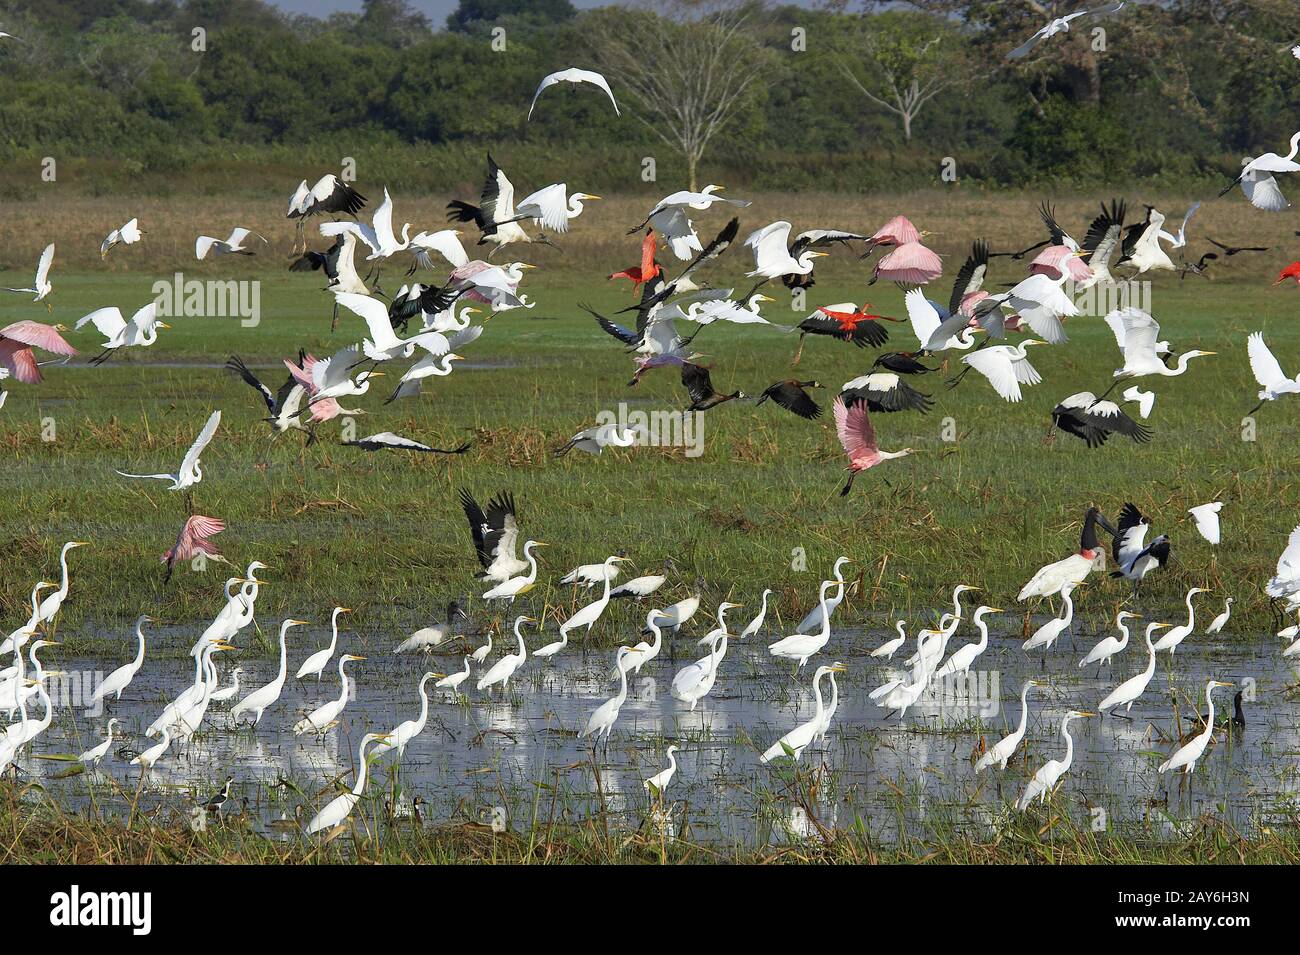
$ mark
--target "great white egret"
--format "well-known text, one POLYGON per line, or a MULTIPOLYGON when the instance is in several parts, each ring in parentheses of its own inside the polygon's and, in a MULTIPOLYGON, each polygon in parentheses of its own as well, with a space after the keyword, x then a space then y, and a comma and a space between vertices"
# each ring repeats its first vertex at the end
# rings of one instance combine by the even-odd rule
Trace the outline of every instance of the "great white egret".
POLYGON ((93 767, 103 758, 111 747, 114 740, 114 728, 120 724, 115 716, 108 721, 106 738, 102 742, 80 754, 78 761, 85 765, 93 767))
POLYGON ((463 670, 444 675, 432 674, 438 678, 434 688, 451 690, 454 696, 458 692, 460 685, 471 675, 470 656, 463 656, 463 670))
POLYGON ((142 665, 145 653, 146 640, 143 630, 143 624, 157 622, 155 618, 142 614, 137 619, 135 626, 137 641, 137 652, 134 659, 115 669, 92 691, 90 699, 92 703, 96 703, 112 695, 115 700, 120 700, 122 692, 129 686, 142 665))
POLYGON ((1024 682, 1020 696, 1021 710, 1017 728, 989 748, 975 763, 974 772, 979 773, 996 763, 1001 770, 1005 770, 1008 762, 1019 746, 1026 732, 1028 715, 1028 694, 1031 687, 1048 685, 1041 681, 1031 679, 1024 682))
POLYGON ((561 642, 565 642, 569 631, 585 626, 588 634, 609 603, 611 586, 611 570, 613 564, 627 561, 627 558, 618 555, 614 555, 607 558, 603 564, 606 568, 602 597, 579 609, 560 626, 561 642))
POLYGON ((1123 351, 1124 365, 1114 372, 1112 388, 1121 380, 1152 375, 1174 377, 1186 373, 1190 359, 1217 354, 1209 351, 1191 350, 1181 353, 1174 368, 1167 366, 1162 356, 1170 351, 1168 342, 1158 342, 1161 326, 1150 314, 1139 308, 1130 306, 1119 310, 1116 316, 1122 324, 1123 336, 1121 340, 1118 328, 1111 326, 1116 333, 1117 341, 1123 351))
POLYGON ((1262 333, 1257 331, 1248 336, 1248 355, 1252 373, 1260 387, 1258 395, 1259 403, 1247 414, 1254 414, 1264 403, 1275 400, 1284 394, 1300 394, 1300 374, 1293 379, 1288 377, 1283 371, 1279 363, 1264 341, 1262 333))
POLYGON ((878 647, 871 651, 870 656, 877 658, 891 659, 895 652, 905 644, 907 639, 905 630, 906 621, 900 619, 895 622, 894 626, 897 636, 886 641, 878 647))
POLYGON ((630 647, 620 646, 616 654, 616 666, 619 676, 619 690, 614 696, 599 706, 590 716, 583 730, 579 732, 579 738, 595 737, 597 742, 603 736, 607 746, 612 728, 618 717, 627 695, 627 677, 628 655, 632 652, 630 647))
POLYGON ((1048 651, 1062 633, 1071 625, 1073 614, 1072 591, 1080 584, 1068 583, 1059 590, 1063 603, 1061 615, 1050 619, 1041 625, 1022 645, 1022 649, 1026 651, 1042 648, 1048 651))
POLYGON ((427 687, 429 681, 438 678, 438 674, 431 672, 425 672, 417 685, 417 692, 420 698, 420 709, 416 718, 402 722, 386 735, 387 739, 379 742, 372 751, 372 756, 377 757, 395 750, 398 763, 403 759, 406 745, 423 731, 427 723, 429 706, 427 687))
POLYGON ((1188 613, 1188 619, 1186 624, 1170 628, 1154 646, 1157 651, 1168 649, 1172 657, 1176 648, 1183 640, 1194 632, 1195 624, 1194 608, 1192 601, 1194 596, 1201 593, 1210 593, 1208 589, 1197 587, 1191 587, 1187 592, 1185 602, 1188 613))
POLYGON ((89 541, 69 541, 64 544, 60 553, 61 583, 57 589, 40 601, 37 613, 38 623, 43 626, 50 627, 61 608, 69 593, 70 580, 67 556, 70 551, 78 547, 89 546, 89 541))
POLYGON ((1222 502, 1215 501, 1206 504, 1198 505, 1188 509, 1188 513, 1192 516, 1198 531, 1205 540, 1216 546, 1220 543, 1221 537, 1219 513, 1223 506, 1222 502))
POLYGON ((138 227, 138 219, 134 217, 120 227, 111 231, 102 242, 100 251, 102 259, 106 258, 108 252, 119 244, 128 245, 137 243, 145 232, 138 227))
POLYGON ((1090 717, 1097 714, 1085 711, 1071 710, 1066 713, 1061 722, 1061 734, 1065 741, 1066 751, 1062 758, 1050 760, 1037 770, 1015 807, 1021 811, 1026 810, 1035 798, 1040 798, 1044 804, 1073 762, 1073 739, 1069 731, 1069 723, 1074 719, 1090 717))
POLYGON ((741 631, 737 636, 737 640, 743 640, 755 635, 762 629, 767 612, 769 596, 774 592, 766 587, 761 594, 761 605, 758 613, 741 631))
POLYGON ((689 704, 690 710, 694 711, 699 701, 710 692, 716 680, 719 666, 727 651, 729 635, 725 630, 714 631, 709 655, 679 670, 674 676, 671 686, 671 693, 674 698, 689 704))
POLYGON ((795 661, 798 667, 802 667, 810 657, 825 647, 830 638, 830 613, 827 609, 827 593, 833 587, 844 588, 844 583, 833 581, 822 581, 819 591, 819 605, 821 609, 821 627, 819 632, 815 634, 798 633, 788 636, 769 645, 768 650, 771 655, 795 661))
MULTIPOLYGON (((824 606, 821 601, 815 602, 810 610, 795 627, 796 631, 805 633, 821 629, 824 609, 827 616, 833 615, 845 596, 844 589, 838 589, 835 594, 826 599, 824 606)), ((844 584, 843 567, 853 560, 845 556, 839 556, 833 565, 831 576, 834 582, 844 584)))
POLYGON ((335 797, 312 818, 305 829, 308 835, 324 830, 331 829, 345 820, 360 800, 365 788, 368 773, 367 746, 373 742, 387 742, 388 738, 385 734, 368 733, 363 738, 358 749, 358 758, 357 779, 352 791, 335 797))
POLYGON ((818 736, 822 734, 826 722, 825 715, 825 707, 820 687, 822 678, 833 674, 845 672, 847 668, 840 663, 827 666, 820 666, 815 672, 813 680, 813 688, 815 700, 815 710, 812 718, 791 730, 760 755, 760 763, 766 763, 783 756, 788 756, 797 761, 806 747, 818 736))
POLYGON ((1112 6, 1101 7, 1092 9, 1082 9, 1061 17, 1055 17, 1033 34, 1029 39, 1007 54, 1007 60, 1021 59, 1034 49, 1039 43, 1056 35, 1070 31, 1072 21, 1084 16, 1118 12, 1126 5, 1122 0, 1112 6))
POLYGON ((197 236, 195 247, 196 260, 202 261, 209 255, 218 256, 230 254, 236 254, 250 256, 256 254, 250 249, 244 247, 245 241, 251 238, 258 239, 267 245, 267 239, 248 228, 236 227, 230 233, 228 237, 224 240, 204 235, 197 236))
POLYGON ((1171 624, 1154 622, 1145 627, 1144 638, 1148 652, 1148 662, 1145 669, 1122 683, 1102 700, 1097 709, 1103 713, 1109 709, 1123 705, 1127 714, 1132 705, 1144 692, 1154 674, 1156 663, 1156 650, 1151 638, 1156 630, 1169 628, 1171 624))
POLYGON ((591 84, 604 91, 615 109, 616 115, 620 115, 617 103, 605 77, 598 72, 572 67, 567 69, 551 73, 545 76, 538 85, 531 103, 526 120, 530 120, 539 97, 545 89, 562 82, 573 84, 591 84))
POLYGON ((89 322, 105 337, 101 354, 90 360, 92 364, 101 364, 119 349, 130 347, 147 347, 155 343, 160 329, 168 329, 172 326, 158 318, 158 302, 149 303, 137 310, 128 322, 116 306, 101 308, 81 318, 73 327, 78 330, 89 322))
POLYGON ((322 734, 328 731, 337 721, 348 703, 351 691, 349 678, 345 670, 345 663, 365 660, 365 656, 345 654, 339 658, 338 669, 340 681, 340 696, 336 699, 330 700, 316 708, 305 717, 294 724, 293 731, 296 736, 311 732, 322 734))
POLYGON ((163 756, 171 743, 170 727, 164 726, 161 730, 161 740, 156 744, 147 748, 134 757, 130 762, 141 767, 143 775, 147 775, 152 768, 163 756))
POLYGON ((421 628, 413 633, 395 648, 394 653, 405 653, 417 650, 428 650, 441 644, 452 635, 457 620, 467 620, 468 616, 458 601, 452 600, 446 605, 444 621, 421 628))
POLYGON ((971 665, 987 649, 989 636, 987 625, 982 618, 987 614, 1003 612, 998 608, 982 605, 975 611, 972 620, 980 635, 977 642, 965 645, 956 650, 934 673, 935 678, 942 678, 949 675, 959 674, 963 677, 968 676, 971 665))
POLYGON ((302 680, 312 675, 316 675, 319 683, 322 676, 323 670, 335 652, 338 642, 338 620, 340 615, 351 612, 351 608, 341 607, 334 607, 331 617, 331 640, 326 647, 309 655, 299 668, 295 675, 295 679, 302 680))
POLYGON ((491 588, 482 595, 484 600, 507 600, 512 603, 515 598, 532 590, 535 585, 538 567, 533 548, 549 546, 544 542, 530 540, 525 542, 523 549, 525 559, 524 566, 527 570, 526 574, 511 577, 491 588))
POLYGON ((643 782, 643 786, 647 792, 662 797, 666 791, 677 770, 675 755, 678 749, 677 745, 669 745, 664 753, 669 764, 666 768, 643 782))
POLYGON ((1227 597, 1225 600, 1224 609, 1221 613, 1217 615, 1205 631, 1207 635, 1221 632, 1229 620, 1231 615, 1231 608, 1234 601, 1234 597, 1227 597))
POLYGON ((537 623, 537 619, 527 616, 518 616, 514 622, 514 632, 517 639, 519 652, 515 654, 507 654, 500 658, 477 682, 477 688, 481 691, 500 683, 503 695, 507 689, 509 679, 527 659, 527 651, 525 641, 520 629, 523 623, 537 623))
POLYGON ((221 410, 212 413, 199 434, 187 452, 176 474, 138 474, 122 472, 115 469, 115 473, 125 477, 163 480, 172 482, 169 490, 185 490, 199 483, 202 479, 203 474, 200 460, 200 456, 214 437, 221 418, 221 410))
POLYGON ((1029 386, 1041 382, 1041 376, 1028 360, 1027 350, 1030 346, 1048 344, 1043 341, 1033 338, 1024 340, 1016 346, 1004 345, 980 349, 962 357, 961 361, 985 377, 999 395, 1007 401, 1013 403, 1021 400, 1021 385, 1029 386))
POLYGON ((259 722, 265 710, 278 700, 287 676, 287 632, 291 627, 308 625, 306 621, 294 619, 287 619, 282 622, 279 636, 280 650, 280 660, 277 675, 271 682, 248 694, 231 709, 231 718, 237 721, 241 713, 248 711, 254 713, 253 726, 259 722))
POLYGON ((1233 187, 1246 180, 1248 176, 1257 179, 1262 174, 1270 177, 1275 173, 1287 173, 1300 171, 1300 164, 1295 161, 1300 148, 1300 132, 1296 132, 1289 140, 1289 151, 1284 157, 1272 152, 1267 152, 1244 163, 1241 173, 1220 192, 1220 196, 1226 195, 1233 187))
POLYGON ((1170 770, 1182 769, 1185 774, 1190 775, 1195 769, 1196 764, 1203 754, 1215 730, 1212 692, 1215 687, 1232 688, 1234 683, 1211 680, 1206 683, 1206 697, 1208 712, 1205 716, 1205 724, 1203 730, 1181 747, 1168 759, 1159 765, 1158 772, 1163 773, 1170 770))
MULTIPOLYGON (((752 204, 748 201, 716 195, 724 189, 721 185, 709 184, 699 191, 684 190, 673 193, 660 200, 643 220, 627 232, 630 236, 648 225, 668 241, 669 246, 676 258, 682 261, 691 260, 693 253, 705 251, 689 217, 691 211, 703 211, 720 202, 743 208, 752 204)), ((722 248, 729 244, 729 238, 722 248)))
MULTIPOLYGON (((571 450, 576 449, 592 455, 601 455, 606 446, 621 447, 632 447, 636 445, 638 434, 636 429, 628 428, 611 423, 584 429, 575 434, 563 445, 555 449, 554 454, 558 457, 564 456, 571 450)), ((588 586, 594 584, 593 580, 588 586)))
MULTIPOLYGON (((38 262, 33 286, 29 288, 13 288, 5 287, 4 290, 21 293, 30 293, 35 295, 34 302, 45 301, 52 292, 53 288, 49 276, 54 255, 55 244, 50 243, 43 250, 38 262)), ((51 308, 48 301, 46 301, 47 309, 51 308)))
POLYGON ((1127 611, 1119 611, 1114 622, 1123 637, 1119 638, 1109 635, 1100 640, 1078 664, 1080 669, 1097 662, 1099 672, 1102 665, 1110 665, 1113 656, 1126 648, 1130 638, 1130 632, 1126 620, 1140 618, 1140 615, 1127 611))

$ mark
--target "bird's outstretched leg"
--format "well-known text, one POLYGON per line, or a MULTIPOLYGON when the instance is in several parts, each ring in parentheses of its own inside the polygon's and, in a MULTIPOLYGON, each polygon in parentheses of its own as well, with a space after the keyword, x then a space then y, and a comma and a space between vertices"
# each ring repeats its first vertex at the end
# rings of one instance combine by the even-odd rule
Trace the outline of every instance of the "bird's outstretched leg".
POLYGON ((806 333, 801 333, 796 354, 791 363, 792 366, 797 366, 800 362, 806 333))
POLYGON ((1123 379, 1119 378, 1115 378, 1110 385, 1102 394, 1097 397, 1097 401, 1101 401, 1107 397, 1123 379))

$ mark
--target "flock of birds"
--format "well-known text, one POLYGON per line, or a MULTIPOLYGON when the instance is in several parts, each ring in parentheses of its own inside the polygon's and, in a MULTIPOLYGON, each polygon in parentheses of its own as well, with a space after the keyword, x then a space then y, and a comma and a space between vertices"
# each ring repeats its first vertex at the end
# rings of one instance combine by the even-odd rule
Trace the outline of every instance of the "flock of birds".
MULTIPOLYGON (((972 370, 1008 403, 1043 381, 1028 357, 1031 347, 1065 345, 1067 322, 1080 313, 1070 293, 1148 272, 1203 274, 1216 252, 1178 267, 1166 251, 1186 249, 1193 205, 1174 234, 1156 208, 1130 223, 1123 200, 1104 205, 1078 242, 1045 203, 1040 212, 1046 238, 1024 250, 993 251, 985 240, 975 240, 945 302, 930 299, 923 288, 943 275, 941 258, 924 244, 927 233, 899 214, 869 233, 817 227, 798 232, 784 219, 756 229, 741 243, 754 261, 744 293, 704 279, 741 235, 733 217, 706 243, 693 220, 717 207, 748 207, 713 184, 665 196, 627 234, 640 236, 640 262, 613 275, 641 291, 625 323, 587 309, 633 359, 631 387, 659 368, 677 368, 692 412, 709 411, 748 395, 718 390, 691 343, 709 325, 757 326, 748 332, 799 333, 797 364, 807 335, 880 350, 890 340, 886 324, 904 322, 850 302, 822 305, 794 326, 780 325, 761 314, 769 283, 811 289, 817 259, 858 245, 863 259, 876 256, 870 280, 902 284, 914 344, 907 350, 880 351, 868 372, 845 383, 830 404, 849 472, 843 495, 861 472, 914 451, 881 449, 872 416, 928 412, 935 400, 911 383, 940 369, 926 361, 958 355, 963 368, 953 387, 972 370), (994 259, 1025 260, 1029 272, 1001 292, 987 286, 994 259), (1002 343, 1011 332, 1027 334, 1015 344, 1002 343)), ((447 210, 454 227, 412 234, 409 222, 397 229, 389 190, 368 222, 359 217, 368 200, 351 185, 330 174, 294 190, 286 214, 299 228, 292 270, 325 274, 338 326, 341 311, 362 319, 366 337, 322 359, 302 351, 284 361, 288 376, 274 392, 236 355, 226 367, 260 394, 272 434, 301 430, 311 443, 324 422, 361 411, 340 403, 363 396, 394 362, 410 361, 385 403, 416 396, 430 378, 444 377, 485 330, 470 317, 535 306, 524 286, 528 262, 491 263, 502 248, 552 243, 599 197, 553 182, 517 200, 511 180, 491 156, 479 201, 452 200, 447 210), (409 274, 446 267, 449 274, 432 284, 412 281, 386 297, 378 282, 388 260, 406 263, 409 274), (306 224, 326 217, 319 228, 329 247, 307 249, 306 224), (487 256, 472 259, 461 238, 469 229, 487 256)), ((540 622, 526 613, 515 617, 509 651, 494 658, 492 640, 464 655, 463 671, 420 675, 420 713, 385 733, 366 734, 359 747, 356 786, 327 804, 305 827, 312 833, 344 823, 364 792, 369 759, 388 752, 398 761, 429 718, 429 684, 457 696, 473 677, 478 692, 504 691, 531 656, 544 661, 566 651, 572 633, 589 633, 614 599, 646 600, 666 583, 667 571, 615 584, 626 556, 574 568, 562 581, 601 592, 560 625, 558 639, 530 651, 523 628, 540 622)), ((145 771, 192 741, 214 702, 231 702, 230 717, 256 725, 279 700, 289 673, 289 635, 303 620, 281 622, 277 676, 257 689, 221 684, 216 659, 253 620, 264 565, 256 561, 225 584, 223 607, 192 648, 194 678, 145 731, 159 740, 130 760, 145 771)), ((1182 376, 1208 350, 1175 350, 1149 312, 1129 305, 1105 316, 1123 358, 1107 390, 1064 396, 1049 412, 1056 427, 1096 448, 1116 433, 1143 443, 1156 394, 1129 386, 1122 398, 1136 406, 1137 420, 1107 396, 1119 383, 1182 376)), ((1025 651, 1048 651, 1073 620, 1072 594, 1105 559, 1097 528, 1113 535, 1114 573, 1134 586, 1169 560, 1169 536, 1145 539, 1152 520, 1129 504, 1113 527, 1095 507, 1085 515, 1079 551, 1036 572, 1018 599, 1060 598, 1064 607, 1025 642, 1025 651)), ((58 614, 69 593, 68 553, 85 543, 72 540, 61 551, 61 583, 36 582, 29 619, 0 645, 13 664, 0 673, 0 708, 19 715, 0 740, 0 770, 8 769, 51 724, 52 705, 38 651, 52 645, 58 614)), ((988 604, 966 614, 960 585, 937 628, 920 629, 907 671, 870 693, 877 705, 902 717, 937 679, 966 675, 989 645, 988 604), (950 641, 967 620, 980 636, 948 653, 950 641)), ((484 508, 462 491, 488 605, 513 602, 535 588, 542 540, 522 540, 513 497, 501 493, 484 508)), ((616 650, 617 694, 593 709, 580 735, 607 743, 628 695, 628 675, 650 665, 701 607, 696 596, 648 611, 640 643, 616 650)), ((770 591, 764 590, 757 614, 733 634, 725 616, 738 605, 719 603, 714 627, 699 642, 708 653, 674 672, 671 696, 694 711, 722 676, 729 643, 764 634, 770 591)), ((0 329, 0 377, 35 386, 43 379, 36 349, 65 362, 77 354, 59 326, 24 320, 0 329)), ((767 649, 798 671, 826 649, 846 586, 841 557, 806 618, 767 649)), ((331 641, 298 666, 296 679, 321 678, 337 655, 339 693, 291 724, 294 734, 322 734, 337 724, 349 701, 357 654, 338 653, 340 606, 333 612, 331 641)), ((152 302, 127 319, 117 307, 100 308, 75 323, 102 336, 94 363, 157 344, 168 327, 152 302)), ((829 732, 837 708, 841 662, 818 665, 811 682, 816 712, 762 752, 762 762, 793 758, 829 732)), ((1171 652, 1196 630, 1191 588, 1185 626, 1151 622, 1143 632, 1148 666, 1097 703, 1098 712, 1129 709, 1148 687, 1161 649, 1171 652)), ((1248 161, 1234 183, 1257 208, 1276 211, 1287 206, 1274 176, 1297 171, 1298 132, 1286 157, 1270 153, 1248 161)), ((203 480, 201 456, 220 428, 221 410, 213 411, 174 473, 117 472, 125 478, 166 481, 169 490, 187 492, 203 480)), ((1246 343, 1260 404, 1300 392, 1300 376, 1288 378, 1258 331, 1246 343)), ((167 570, 198 555, 222 560, 212 540, 225 526, 221 518, 189 513, 165 560, 167 570)), ((811 392, 818 381, 779 379, 754 396, 806 419, 824 414, 811 392)), ((1070 722, 1094 713, 1071 709, 1061 723, 1065 754, 1035 772, 1017 806, 1048 797, 1071 766, 1070 722)), ((1297 527, 1266 591, 1288 611, 1300 610, 1300 532, 1297 527)), ((1159 769, 1192 771, 1215 733, 1213 691, 1228 684, 1210 680, 1203 728, 1181 745, 1159 769)), ((98 700, 119 701, 145 663, 147 614, 136 621, 137 655, 110 674, 96 690, 98 700)), ((196 259, 251 255, 267 240, 242 226, 223 238, 198 236, 196 259)), ((578 430, 557 452, 635 446, 636 431, 611 425, 578 430)), ((1019 727, 979 756, 975 771, 1006 764, 1024 738, 1032 679, 1024 684, 1019 727)), ((443 622, 410 635, 396 652, 428 650, 450 641, 465 610, 453 602, 443 622)), ((366 450, 456 454, 389 430, 344 443, 366 450)), ((1129 644, 1128 611, 1078 666, 1108 666, 1129 644)), ((594 84, 615 100, 600 74, 571 69, 544 78, 529 109, 556 83, 594 84)), ((54 244, 43 249, 32 288, 18 289, 49 305, 54 244)), ((102 240, 101 256, 141 241, 145 233, 134 218, 102 240)), ((1217 545, 1219 501, 1190 512, 1205 539, 1217 545)), ((110 719, 107 739, 80 756, 90 766, 108 757, 118 723, 110 719)), ((669 766, 645 783, 662 796, 676 772, 675 747, 668 748, 669 766)), ((908 640, 901 620, 894 637, 870 655, 889 660, 908 640)), ((1206 633, 1221 631, 1231 612, 1231 598, 1206 633)), ((1023 48, 1068 29, 1071 16, 1023 48)), ((1215 245, 1227 255, 1260 250, 1215 245)), ((1300 654, 1299 638, 1284 653, 1300 654)))

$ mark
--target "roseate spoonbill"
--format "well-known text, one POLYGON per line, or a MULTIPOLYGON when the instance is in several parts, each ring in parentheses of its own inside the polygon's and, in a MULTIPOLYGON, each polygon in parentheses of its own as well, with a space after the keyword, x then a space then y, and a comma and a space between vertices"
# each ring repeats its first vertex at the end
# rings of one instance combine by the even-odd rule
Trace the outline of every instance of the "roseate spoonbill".
POLYGON ((1037 770, 1016 805, 1017 810, 1026 811, 1035 798, 1040 798, 1044 805, 1060 780, 1069 769, 1072 763, 1074 750, 1073 739, 1069 731, 1069 724, 1072 720, 1091 717, 1097 714, 1086 711, 1071 710, 1066 713, 1061 722, 1061 733, 1065 741, 1066 749, 1063 758, 1050 760, 1037 770))
POLYGON ((516 506, 512 494, 503 491, 489 501, 486 514, 467 490, 462 489, 460 493, 461 504, 469 524, 476 553, 483 569, 476 578, 500 583, 527 570, 529 563, 518 558, 516 551, 519 539, 519 530, 516 506))
POLYGON ((333 174, 325 174, 310 189, 306 179, 302 180, 289 201, 286 218, 298 220, 294 249, 303 238, 303 228, 307 218, 315 215, 330 214, 341 214, 355 216, 366 204, 366 198, 353 188, 333 174))
POLYGON ((727 394, 716 392, 711 381, 711 376, 708 368, 688 361, 682 364, 681 378, 683 386, 687 389, 691 401, 686 411, 704 411, 729 401, 748 397, 740 390, 727 394))
POLYGON ((295 679, 302 680, 311 675, 316 675, 320 683, 323 670, 336 650, 338 642, 338 618, 342 614, 351 612, 351 608, 341 607, 335 607, 332 612, 331 621, 332 636, 328 645, 324 648, 311 654, 301 665, 295 675, 295 679))
POLYGON ((293 734, 300 735, 310 732, 322 734, 328 731, 336 722, 348 703, 350 692, 350 680, 345 669, 346 663, 365 660, 364 655, 344 654, 339 659, 338 668, 340 683, 340 694, 338 698, 329 701, 319 706, 293 726, 293 734))
POLYGON ((832 405, 838 439, 849 461, 849 478, 839 495, 847 496, 857 475, 887 460, 899 458, 915 453, 915 449, 909 447, 893 452, 882 451, 879 447, 876 433, 871 421, 866 402, 861 401, 855 402, 850 406, 846 404, 843 395, 837 395, 832 405))
POLYGON ((814 420, 822 416, 822 409, 812 398, 805 389, 823 387, 817 380, 801 381, 797 379, 788 379, 771 384, 757 397, 756 406, 769 399, 781 407, 805 419, 814 420))
POLYGON ((1144 443, 1151 440, 1151 432, 1126 414, 1113 401, 1099 400, 1092 392, 1081 392, 1065 397, 1052 409, 1051 416, 1056 427, 1085 441, 1090 449, 1102 446, 1113 432, 1129 436, 1135 443, 1144 443))
POLYGON ((173 547, 162 556, 161 561, 166 564, 164 583, 168 582, 177 563, 190 560, 201 553, 208 559, 226 563, 226 559, 217 551, 210 538, 223 531, 226 526, 222 519, 193 514, 185 521, 173 547))
POLYGON ((145 233, 138 226, 138 219, 133 217, 121 227, 110 232, 101 244, 101 259, 106 258, 108 252, 119 244, 128 245, 138 242, 145 233))
POLYGON ((268 240, 252 230, 236 226, 225 240, 203 235, 197 237, 195 247, 196 260, 202 261, 210 254, 216 257, 229 254, 251 256, 255 254, 252 248, 244 248, 244 242, 251 238, 259 239, 266 245, 268 240))
POLYGON ((1079 10, 1061 17, 1055 17, 1037 31, 1025 42, 1007 54, 1007 60, 1016 60, 1024 57, 1041 42, 1053 36, 1071 31, 1071 21, 1084 16, 1118 12, 1126 5, 1124 0, 1111 6, 1079 10))
POLYGON ((759 762, 765 764, 775 759, 787 756, 797 761, 800 757, 802 752, 821 732, 825 723, 825 707, 821 691, 821 682, 824 677, 839 673, 846 672, 847 668, 839 663, 821 666, 816 670, 813 679, 813 689, 815 701, 815 710, 812 718, 791 730, 760 755, 759 762))
POLYGON ((212 412, 204 427, 187 452, 178 471, 174 474, 138 474, 122 472, 115 469, 115 473, 130 478, 153 479, 172 481, 170 490, 185 490, 200 482, 203 475, 200 459, 201 455, 214 436, 221 419, 221 410, 212 412))
POLYGON ((919 242, 907 242, 896 247, 878 261, 869 285, 881 279, 907 285, 920 285, 942 276, 942 264, 939 256, 919 242))
MULTIPOLYGON (((49 279, 49 275, 54 255, 55 243, 50 243, 43 250, 38 262, 33 286, 29 288, 13 288, 5 287, 4 290, 21 293, 30 293, 35 295, 34 302, 45 301, 48 311, 53 309, 47 299, 52 292, 53 286, 49 279)), ((36 344, 40 347, 45 347, 37 343, 28 344, 36 344)))
POLYGON ((1023 684, 1020 696, 1021 708, 1019 721, 1016 729, 1001 739, 986 751, 975 763, 974 770, 977 774, 997 763, 1000 769, 1005 770, 1007 763, 1019 746, 1024 737, 1027 726, 1028 712, 1027 696, 1031 687, 1048 685, 1043 682, 1035 680, 1028 680, 1023 684))
POLYGON ((64 356, 75 356, 78 352, 60 335, 68 329, 60 324, 51 326, 23 319, 0 329, 0 369, 12 375, 16 381, 26 384, 38 384, 42 379, 38 364, 33 354, 33 348, 64 356))
POLYGON ((572 67, 567 69, 548 74, 541 81, 534 94, 526 120, 530 120, 537 101, 543 91, 548 88, 562 82, 574 84, 592 84, 605 92, 615 109, 616 115, 620 115, 617 103, 604 76, 598 72, 572 67))
POLYGON ((1204 717, 1204 729, 1179 749, 1158 767, 1158 772, 1162 773, 1172 770, 1182 769, 1185 774, 1190 775, 1195 769, 1196 764, 1203 754, 1215 730, 1212 691, 1218 687, 1232 688, 1234 683, 1211 680, 1206 683, 1206 697, 1208 712, 1204 717))
POLYGON ((375 742, 385 743, 389 741, 386 734, 368 733, 363 737, 358 749, 358 762, 356 782, 351 792, 337 796, 324 806, 307 824, 306 833, 310 835, 320 831, 332 829, 346 820, 364 792, 367 780, 369 763, 366 751, 367 746, 375 742))
POLYGON ((1078 552, 1041 568, 1020 591, 1017 599, 1021 602, 1033 597, 1048 597, 1058 594, 1066 586, 1076 586, 1083 581, 1094 568, 1100 555, 1105 554, 1099 545, 1097 530, 1098 524, 1113 535, 1114 529, 1096 507, 1090 507, 1085 514, 1078 552))

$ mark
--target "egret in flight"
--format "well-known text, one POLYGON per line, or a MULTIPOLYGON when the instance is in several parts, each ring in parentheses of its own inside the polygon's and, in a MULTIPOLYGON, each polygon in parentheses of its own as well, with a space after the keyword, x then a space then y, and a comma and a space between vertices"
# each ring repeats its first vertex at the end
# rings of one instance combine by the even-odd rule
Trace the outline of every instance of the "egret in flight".
POLYGON ((221 410, 212 412, 204 427, 187 452, 178 471, 174 474, 138 474, 122 472, 115 469, 117 474, 130 478, 154 479, 172 481, 170 490, 185 490, 200 482, 203 475, 200 456, 214 437, 221 418, 221 410))

